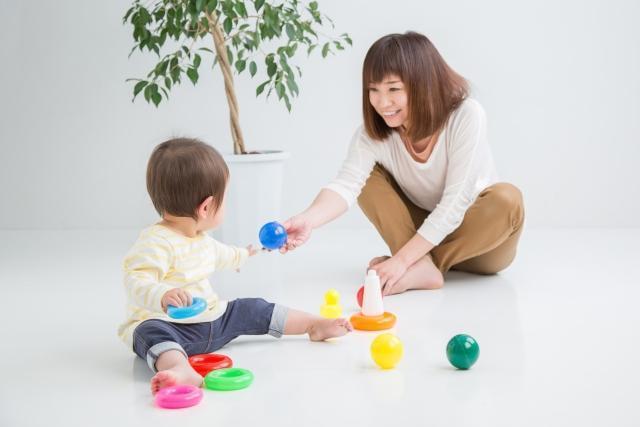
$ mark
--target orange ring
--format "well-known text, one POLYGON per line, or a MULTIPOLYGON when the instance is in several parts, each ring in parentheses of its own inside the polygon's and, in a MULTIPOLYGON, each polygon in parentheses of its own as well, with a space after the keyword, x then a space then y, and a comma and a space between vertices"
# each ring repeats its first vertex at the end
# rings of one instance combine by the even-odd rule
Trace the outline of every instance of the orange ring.
POLYGON ((350 321, 352 325, 355 329, 369 331, 375 331, 389 329, 395 325, 396 321, 396 317, 393 313, 385 312, 381 315, 377 316, 366 316, 361 313, 358 313, 351 316, 350 321))

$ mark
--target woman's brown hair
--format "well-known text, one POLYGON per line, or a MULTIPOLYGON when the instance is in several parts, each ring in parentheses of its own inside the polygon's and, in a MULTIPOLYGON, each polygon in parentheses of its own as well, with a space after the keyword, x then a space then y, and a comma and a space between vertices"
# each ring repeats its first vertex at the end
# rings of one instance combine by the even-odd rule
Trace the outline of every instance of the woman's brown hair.
POLYGON ((222 156, 212 147, 196 139, 182 138, 176 138, 161 143, 154 150, 149 160, 146 174, 147 189, 154 206, 160 215, 167 214, 197 219, 197 208, 207 197, 213 196, 216 211, 220 206, 223 200, 229 174, 229 170, 222 156))
POLYGON ((365 130, 372 139, 383 140, 392 132, 383 119, 375 110, 369 100, 369 84, 382 82, 385 77, 392 75, 400 77, 407 91, 408 103, 408 127, 406 133, 410 141, 417 141, 440 131, 451 114, 468 95, 468 84, 465 79, 450 68, 434 46, 426 36, 415 32, 407 32, 403 34, 390 34, 379 39, 369 49, 364 60, 362 80, 363 88, 363 110, 365 130))

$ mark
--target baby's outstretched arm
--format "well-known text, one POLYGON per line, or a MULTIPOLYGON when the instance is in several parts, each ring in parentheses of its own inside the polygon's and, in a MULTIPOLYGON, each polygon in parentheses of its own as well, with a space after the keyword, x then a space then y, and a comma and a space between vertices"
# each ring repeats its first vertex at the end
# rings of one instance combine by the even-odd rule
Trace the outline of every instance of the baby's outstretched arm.
POLYGON ((245 248, 226 245, 220 242, 213 240, 215 251, 213 255, 216 268, 216 270, 234 269, 235 270, 239 269, 251 255, 252 246, 245 248))

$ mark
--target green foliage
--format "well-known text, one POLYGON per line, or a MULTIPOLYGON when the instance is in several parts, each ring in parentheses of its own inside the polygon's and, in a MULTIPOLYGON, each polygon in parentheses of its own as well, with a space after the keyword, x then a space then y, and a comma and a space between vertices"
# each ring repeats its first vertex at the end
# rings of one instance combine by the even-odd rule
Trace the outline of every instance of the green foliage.
POLYGON ((202 55, 210 56, 213 68, 219 62, 216 56, 212 37, 214 25, 222 27, 229 62, 237 74, 242 74, 247 68, 252 79, 259 74, 260 68, 266 75, 266 79, 256 88, 256 97, 266 92, 267 97, 274 91, 287 108, 291 111, 291 99, 299 94, 299 88, 296 80, 303 74, 297 65, 297 77, 290 63, 301 45, 305 46, 307 55, 311 55, 316 47, 322 46, 320 51, 323 58, 353 43, 347 33, 336 37, 322 35, 320 30, 327 24, 333 28, 332 20, 320 12, 316 0, 308 3, 298 0, 285 0, 277 2, 260 0, 135 0, 123 18, 123 23, 131 25, 134 44, 130 55, 137 51, 154 53, 159 61, 144 78, 133 79, 133 100, 141 93, 146 101, 157 106, 168 97, 170 90, 181 82, 184 75, 195 85, 200 77, 202 55))

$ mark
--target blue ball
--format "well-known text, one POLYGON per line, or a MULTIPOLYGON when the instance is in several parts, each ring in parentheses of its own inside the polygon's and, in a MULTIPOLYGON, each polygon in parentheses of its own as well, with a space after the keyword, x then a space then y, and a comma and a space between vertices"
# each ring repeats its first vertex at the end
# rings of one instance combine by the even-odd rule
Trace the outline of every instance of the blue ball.
POLYGON ((281 248, 286 243, 287 239, 287 233, 284 227, 279 223, 274 221, 266 224, 260 229, 259 236, 260 241, 263 247, 270 250, 275 250, 281 248))

